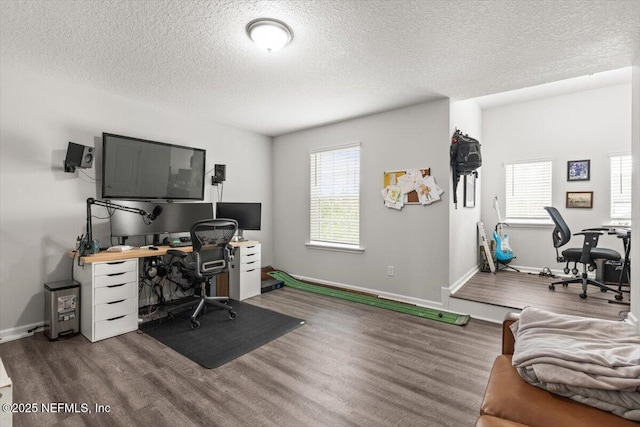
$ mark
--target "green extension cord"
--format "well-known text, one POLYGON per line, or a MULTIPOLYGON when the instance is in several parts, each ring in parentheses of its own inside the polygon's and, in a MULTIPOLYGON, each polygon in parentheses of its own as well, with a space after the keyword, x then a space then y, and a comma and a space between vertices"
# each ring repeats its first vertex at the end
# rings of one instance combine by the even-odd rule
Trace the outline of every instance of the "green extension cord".
POLYGON ((283 281, 286 286, 305 291, 338 298, 407 314, 438 321, 461 326, 468 323, 470 316, 416 306, 351 292, 324 287, 303 282, 298 280, 284 272, 278 270, 267 273, 274 278, 283 281))

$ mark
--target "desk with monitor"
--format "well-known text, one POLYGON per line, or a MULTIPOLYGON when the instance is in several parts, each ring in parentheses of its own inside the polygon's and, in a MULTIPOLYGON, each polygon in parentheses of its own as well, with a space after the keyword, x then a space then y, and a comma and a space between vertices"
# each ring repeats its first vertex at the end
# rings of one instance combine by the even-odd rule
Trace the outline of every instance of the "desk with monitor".
MULTIPOLYGON (((197 221, 213 218, 213 204, 200 202, 155 204, 151 202, 131 201, 118 201, 119 209, 110 210, 107 201, 103 205, 109 211, 111 238, 118 237, 122 246, 130 238, 138 238, 140 247, 120 252, 102 251, 85 255, 71 251, 70 255, 74 257, 73 276, 81 285, 81 313, 80 332, 92 342, 138 329, 138 318, 140 285, 148 278, 145 260, 149 262, 164 257, 172 248, 188 253, 193 251, 191 246, 174 247, 160 244, 161 235, 173 236, 166 239, 169 243, 177 239, 173 235, 180 234, 184 236, 197 221), (133 215, 129 212, 157 212, 153 219, 138 215, 133 215), (153 246, 147 247, 147 236, 153 236, 153 246)), ((226 295, 235 300, 243 300, 261 294, 261 244, 256 241, 243 241, 241 229, 260 230, 261 216, 261 203, 226 203, 218 202, 216 212, 218 218, 232 218, 238 220, 240 241, 233 241, 234 257, 229 265, 228 274, 218 276, 216 295, 226 295)))
POLYGON ((624 257, 620 274, 618 284, 618 289, 622 290, 625 277, 630 285, 630 261, 631 239, 631 228, 624 228, 619 228, 615 229, 615 233, 618 238, 622 239, 623 243, 624 251, 624 257))
MULTIPOLYGON (((622 259, 620 265, 615 265, 614 277, 608 277, 605 271, 600 272, 602 281, 609 279, 610 282, 617 283, 619 292, 621 291, 629 293, 629 290, 624 290, 625 287, 629 287, 631 282, 630 278, 631 274, 630 270, 631 228, 629 223, 625 224, 606 224, 602 227, 609 229, 609 234, 613 235, 622 240, 623 248, 622 259)), ((612 300, 608 302, 629 305, 628 301, 623 303, 612 300)))
MULTIPOLYGON (((73 265, 73 276, 81 285, 80 329, 82 334, 92 342, 133 331, 138 328, 138 305, 140 265, 145 258, 164 256, 173 247, 160 245, 156 250, 150 249, 133 249, 122 252, 112 252, 102 251, 95 254, 83 256, 73 265)), ((236 300, 242 300, 261 294, 261 244, 256 241, 231 242, 234 249, 234 260, 229 264, 228 287, 229 298, 236 300)), ((192 252, 192 246, 177 248, 185 252, 192 252)), ((76 251, 70 251, 69 255, 77 259, 76 251)))

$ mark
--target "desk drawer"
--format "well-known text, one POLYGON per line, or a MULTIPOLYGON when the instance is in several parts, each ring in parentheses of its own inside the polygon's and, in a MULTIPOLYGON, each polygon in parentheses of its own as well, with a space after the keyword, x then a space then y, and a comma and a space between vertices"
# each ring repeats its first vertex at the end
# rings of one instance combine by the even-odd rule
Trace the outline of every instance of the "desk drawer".
POLYGON ((100 340, 132 331, 137 329, 138 325, 138 319, 137 314, 129 314, 120 317, 108 320, 103 320, 95 323, 94 341, 100 340))
POLYGON ((130 260, 109 262, 99 263, 94 264, 94 276, 109 275, 127 272, 135 272, 137 268, 138 259, 131 259, 130 260))
POLYGON ((240 281, 241 285, 240 294, 240 299, 242 300, 256 296, 261 294, 261 289, 261 270, 259 264, 257 268, 246 271, 240 271, 240 281))
POLYGON ((261 264, 259 256, 257 259, 254 259, 250 261, 241 263, 239 267, 240 268, 240 272, 244 272, 251 271, 255 269, 261 270, 261 264))
POLYGON ((135 282, 128 282, 130 283, 119 284, 101 287, 95 289, 95 297, 94 302, 96 305, 124 299, 134 298, 136 295, 137 287, 135 282))
POLYGON ((261 252, 261 246, 260 244, 257 244, 249 246, 244 246, 240 247, 240 251, 241 261, 246 260, 244 259, 248 260, 257 256, 259 257, 261 252))
POLYGON ((124 272, 115 273, 111 275, 106 275, 96 276, 94 279, 94 287, 97 288, 108 286, 118 285, 127 283, 132 282, 137 282, 137 277, 136 271, 130 271, 124 272))
POLYGON ((116 318, 120 316, 131 314, 137 314, 138 309, 136 299, 134 297, 96 305, 94 308, 94 322, 116 318))

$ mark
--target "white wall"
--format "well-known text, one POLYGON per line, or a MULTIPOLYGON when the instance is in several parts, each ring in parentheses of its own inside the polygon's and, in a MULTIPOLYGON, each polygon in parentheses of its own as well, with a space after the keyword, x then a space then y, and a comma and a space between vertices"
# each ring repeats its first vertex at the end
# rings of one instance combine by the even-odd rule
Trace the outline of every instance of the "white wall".
MULTIPOLYGON (((632 254, 638 259, 638 252, 640 247, 637 230, 639 229, 640 221, 640 48, 637 53, 638 55, 633 65, 632 84, 632 150, 633 166, 632 189, 633 193, 632 202, 632 233, 636 235, 635 240, 632 239, 632 254)), ((639 268, 635 267, 634 274, 631 275, 630 291, 631 309, 631 316, 636 323, 636 326, 640 332, 640 276, 637 272, 639 268)))
MULTIPOLYGON (((468 276, 477 270, 479 260, 477 238, 477 223, 480 219, 482 195, 481 187, 483 172, 482 166, 478 171, 478 178, 476 184, 476 204, 474 208, 464 208, 463 176, 458 185, 458 205, 457 209, 451 204, 449 219, 449 237, 450 241, 449 254, 449 268, 450 286, 455 286, 463 283, 468 276)), ((483 145, 482 126, 482 111, 475 99, 451 103, 450 116, 450 136, 457 127, 464 133, 479 140, 483 145)), ((453 186, 450 178, 449 189, 453 192, 453 186)))
MULTIPOLYGON (((608 178, 608 152, 631 151, 630 87, 618 86, 481 111, 473 101, 451 103, 441 100, 278 137, 273 144, 269 138, 149 104, 2 65, 0 72, 0 232, 0 338, 9 331, 40 323, 43 319, 43 282, 70 278, 71 260, 64 255, 84 229, 86 197, 96 197, 98 184, 81 173, 63 173, 62 164, 68 141, 99 147, 101 132, 106 131, 207 149, 208 170, 216 163, 228 164, 224 201, 263 201, 263 231, 245 233, 263 242, 263 263, 295 274, 419 302, 440 304, 442 288, 454 284, 476 265, 477 251, 475 225, 479 215, 490 230, 496 221, 491 202, 494 194, 503 195, 502 161, 544 157, 554 158, 554 204, 563 206, 565 190, 595 190, 595 209, 563 212, 574 229, 608 221, 608 178), (361 232, 364 255, 307 249, 309 218, 309 150, 357 141, 362 143, 361 232), (482 141, 483 162, 476 209, 462 208, 462 185, 458 210, 453 209, 449 168, 449 137, 456 126, 482 141), (428 167, 446 192, 442 201, 430 206, 406 206, 401 213, 384 208, 379 194, 384 170, 428 167), (586 183, 566 183, 566 160, 584 158, 592 159, 592 180, 586 183), (386 276, 388 264, 395 266, 395 277, 386 276)), ((512 229, 511 240, 518 257, 517 264, 538 268, 557 265, 548 229, 512 229)), ((633 126, 634 173, 639 171, 639 70, 638 61, 634 68, 634 101, 633 126)), ((106 223, 95 221, 96 238, 107 239, 106 223)), ((207 187, 206 201, 216 200, 215 188, 207 187)), ((632 300, 640 300, 640 286, 632 286, 632 300)), ((638 198, 634 197, 634 221, 638 224, 638 198)), ((640 186, 637 172, 634 177, 634 196, 640 186)), ((99 157, 94 168, 86 172, 93 177, 98 170, 99 157)), ((637 303, 631 310, 640 319, 637 303)))
POLYGON ((404 296, 403 300, 440 301, 440 287, 448 285, 449 239, 449 212, 450 196, 448 192, 449 169, 448 162, 449 140, 449 100, 445 99, 282 136, 274 138, 274 227, 275 267, 294 274, 323 281, 372 290, 377 293, 404 296), (313 149, 335 146, 359 141, 361 145, 361 243, 366 249, 363 255, 306 248, 305 244, 309 238, 309 152, 313 149), (428 206, 411 205, 398 212, 384 207, 380 193, 382 186, 384 171, 429 167, 438 184, 445 190, 443 200, 428 206), (395 266, 395 277, 386 276, 388 265, 395 266))
MULTIPOLYGON (((493 229, 497 220, 491 201, 495 195, 504 201, 504 173, 503 162, 536 159, 551 159, 553 163, 553 187, 552 204, 558 208, 573 232, 589 227, 599 226, 610 221, 610 202, 609 153, 631 152, 631 86, 624 84, 483 110, 483 172, 482 189, 483 201, 481 215, 487 229, 493 229), (591 177, 589 181, 579 182, 567 182, 567 160, 591 159, 591 177), (594 191, 594 209, 565 209, 565 191, 594 191)), ((510 244, 517 258, 511 264, 540 271, 544 267, 558 269, 562 267, 556 260, 549 227, 521 227, 514 224, 508 229, 510 236, 510 244)), ((621 241, 611 236, 603 236, 600 244, 622 251, 621 241)), ((567 247, 582 245, 582 241, 574 237, 567 247)))
MULTIPOLYGON (((85 232, 85 199, 99 195, 96 190, 99 185, 81 173, 63 173, 62 166, 68 141, 99 147, 103 131, 207 149, 207 170, 217 163, 227 164, 227 181, 224 188, 224 201, 259 201, 263 203, 263 232, 246 232, 246 237, 261 240, 263 265, 270 265, 273 255, 272 226, 271 138, 214 123, 202 117, 194 117, 161 108, 155 105, 110 94, 73 83, 33 74, 3 63, 0 76, 0 117, 0 214, 0 337, 20 328, 42 322, 44 313, 43 286, 45 282, 71 278, 71 259, 64 254, 74 246, 76 236, 85 232)), ((103 244, 108 241, 108 228, 104 221, 95 220, 94 234, 103 244)), ((217 201, 214 188, 208 185, 206 189, 206 201, 217 201)), ((99 169, 100 156, 92 169, 85 171, 93 178, 99 169)), ((94 216, 104 215, 104 208, 94 208, 94 216)))

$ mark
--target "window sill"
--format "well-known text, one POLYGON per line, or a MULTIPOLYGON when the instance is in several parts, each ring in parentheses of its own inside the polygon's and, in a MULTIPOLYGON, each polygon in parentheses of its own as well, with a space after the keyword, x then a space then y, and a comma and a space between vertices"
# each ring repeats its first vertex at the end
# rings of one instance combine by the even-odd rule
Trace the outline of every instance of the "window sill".
POLYGON ((619 227, 631 227, 631 220, 629 219, 623 220, 625 219, 612 219, 608 222, 610 223, 603 224, 603 227, 608 227, 612 228, 619 227))
POLYGON ((323 242, 312 241, 305 244, 306 247, 312 249, 325 250, 342 252, 355 253, 363 253, 365 250, 365 248, 360 246, 340 244, 331 243, 323 242))

